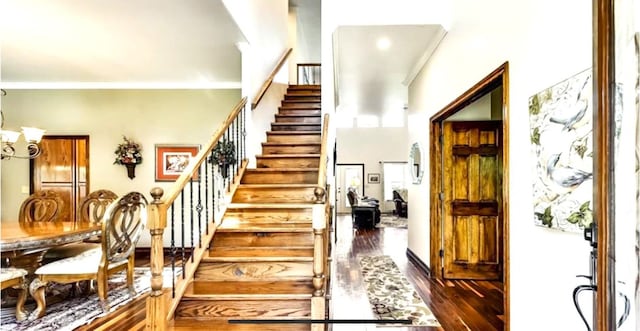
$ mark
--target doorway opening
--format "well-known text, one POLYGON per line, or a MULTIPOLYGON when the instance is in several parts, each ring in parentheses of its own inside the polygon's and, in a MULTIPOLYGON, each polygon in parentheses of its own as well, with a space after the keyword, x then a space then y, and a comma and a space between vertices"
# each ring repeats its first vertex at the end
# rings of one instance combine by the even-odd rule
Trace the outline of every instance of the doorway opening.
POLYGON ((446 279, 496 280, 503 283, 503 307, 506 330, 509 324, 509 261, 508 162, 508 61, 499 67, 430 118, 430 178, 430 201, 431 205, 430 230, 431 271, 435 278, 446 279))
POLYGON ((341 164, 337 163, 337 178, 336 210, 338 214, 351 214, 351 207, 347 195, 348 189, 353 187, 359 196, 364 196, 364 164, 341 164))

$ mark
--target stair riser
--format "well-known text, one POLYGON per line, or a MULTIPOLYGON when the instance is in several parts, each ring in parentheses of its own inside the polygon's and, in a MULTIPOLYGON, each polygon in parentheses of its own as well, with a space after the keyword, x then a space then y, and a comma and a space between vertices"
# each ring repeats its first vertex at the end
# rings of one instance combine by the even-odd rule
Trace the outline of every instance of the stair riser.
MULTIPOLYGON (((179 304, 175 315, 177 319, 189 318, 227 320, 228 319, 245 319, 258 318, 271 319, 310 318, 311 304, 310 300, 239 300, 235 301, 219 300, 203 300, 201 301, 183 301, 179 304)), ((256 325, 252 326, 256 329, 256 325)))
POLYGON ((298 115, 313 116, 317 116, 321 115, 321 110, 319 109, 315 109, 311 108, 307 109, 299 108, 301 109, 291 108, 280 108, 279 110, 279 114, 282 115, 298 115))
POLYGON ((293 84, 288 86, 289 89, 320 89, 323 87, 319 84, 293 84))
POLYGON ((308 134, 302 133, 295 135, 283 135, 273 134, 267 133, 267 142, 288 143, 294 144, 299 143, 321 143, 321 138, 319 134, 308 134))
POLYGON ((249 223, 307 223, 312 222, 312 209, 289 209, 291 210, 284 209, 280 210, 272 209, 246 209, 242 210, 228 209, 225 218, 232 218, 249 223))
MULTIPOLYGON (((231 324, 226 321, 228 320, 216 320, 210 319, 206 321, 206 331, 256 331, 256 324, 231 324)), ((170 322, 167 330, 176 331, 189 331, 202 330, 204 322, 196 318, 177 318, 170 322)), ((285 323, 281 324, 270 323, 259 325, 259 331, 310 331, 311 327, 310 324, 295 324, 285 323)))
POLYGON ((319 94, 285 94, 284 98, 286 98, 283 100, 300 101, 304 101, 321 102, 321 98, 319 94))
POLYGON ((319 168, 319 157, 300 157, 298 158, 257 158, 257 167, 260 168, 319 168))
POLYGON ((321 117, 319 116, 295 116, 297 117, 282 116, 276 115, 276 123, 299 123, 316 124, 320 124, 321 122, 321 117))
POLYGON ((262 150, 262 154, 266 155, 277 154, 320 154, 321 150, 320 145, 307 145, 285 146, 279 146, 263 145, 262 150))
POLYGON ((242 179, 242 184, 313 184, 318 182, 318 171, 295 171, 259 173, 260 172, 246 171, 242 179))
POLYGON ((313 245, 313 235, 310 233, 298 232, 300 233, 290 232, 263 233, 245 232, 218 232, 213 239, 211 247, 214 249, 217 247, 291 247, 308 246, 313 245))
POLYGON ((283 101, 282 102, 282 107, 286 107, 299 108, 303 107, 306 108, 319 108, 321 107, 321 103, 317 102, 303 102, 297 101, 285 100, 283 101))
POLYGON ((291 125, 284 124, 274 125, 272 122, 272 131, 319 131, 321 130, 321 126, 320 124, 314 125, 301 125, 289 124, 291 125))
POLYGON ((299 96, 304 96, 306 95, 316 97, 322 97, 322 91, 318 90, 297 90, 287 89, 287 95, 294 96, 292 95, 299 96))
POLYGON ((313 203, 315 200, 314 189, 313 187, 303 188, 291 188, 287 187, 283 188, 259 188, 253 187, 247 188, 239 186, 232 198, 232 203, 313 203))
POLYGON ((253 248, 234 247, 232 248, 217 248, 209 250, 208 254, 203 261, 212 262, 228 262, 251 261, 259 261, 263 262, 268 261, 310 261, 313 257, 313 248, 280 248, 278 247, 266 249, 258 248, 259 249, 253 248))
MULTIPOLYGON (((280 281, 262 282, 258 281, 254 282, 233 282, 211 281, 204 281, 196 280, 191 284, 187 290, 186 296, 199 295, 226 295, 241 294, 245 295, 258 294, 306 294, 311 295, 314 289, 312 283, 307 281, 280 281)), ((189 297, 190 300, 197 300, 198 298, 189 297)))
POLYGON ((201 262, 195 274, 195 279, 202 281, 256 281, 286 278, 292 279, 307 278, 311 279, 313 277, 312 262, 227 262, 223 263, 219 262, 201 262))

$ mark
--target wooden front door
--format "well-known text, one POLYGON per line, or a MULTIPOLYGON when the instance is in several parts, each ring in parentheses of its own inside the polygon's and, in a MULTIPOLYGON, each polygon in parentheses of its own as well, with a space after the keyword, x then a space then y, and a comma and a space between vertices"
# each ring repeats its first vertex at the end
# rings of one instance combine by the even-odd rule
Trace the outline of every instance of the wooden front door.
POLYGON ((501 165, 501 134, 502 121, 475 121, 473 122, 444 122, 442 146, 444 164, 443 179, 443 208, 444 254, 443 269, 445 278, 496 280, 502 279, 502 225, 501 194, 502 190, 501 165))
POLYGON ((60 219, 74 221, 76 217, 76 212, 79 201, 86 195, 89 188, 88 176, 89 170, 89 136, 45 136, 41 142, 42 154, 35 159, 31 160, 31 193, 42 190, 54 190, 62 196, 65 205, 60 215, 60 219))

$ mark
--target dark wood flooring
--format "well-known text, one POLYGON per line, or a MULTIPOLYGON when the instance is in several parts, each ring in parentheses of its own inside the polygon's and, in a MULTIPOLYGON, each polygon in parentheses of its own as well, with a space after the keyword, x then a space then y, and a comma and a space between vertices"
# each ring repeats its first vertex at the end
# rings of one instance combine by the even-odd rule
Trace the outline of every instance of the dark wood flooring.
MULTIPOLYGON (((357 325, 351 324, 335 324, 331 327, 333 331, 377 330, 381 331, 438 330, 452 331, 465 330, 480 331, 503 330, 503 288, 501 282, 452 280, 442 281, 426 277, 421 270, 408 261, 406 256, 407 244, 407 229, 387 228, 368 230, 352 230, 350 215, 337 217, 337 241, 334 246, 331 291, 331 319, 372 319, 373 315, 363 285, 358 260, 361 256, 374 255, 389 255, 403 272, 432 311, 441 324, 442 328, 424 327, 385 327, 368 324, 357 325)), ((144 330, 146 294, 125 307, 78 330, 144 330)), ((135 262, 139 266, 148 266, 148 259, 142 256, 135 262)), ((206 324, 203 323, 201 330, 206 330, 206 324)), ((194 330, 201 329, 195 326, 194 330)))
POLYGON ((348 215, 338 217, 337 224, 338 239, 334 249, 334 272, 332 280, 332 319, 371 319, 373 315, 363 285, 359 265, 359 257, 371 255, 386 255, 390 256, 437 318, 442 327, 386 327, 371 325, 354 326, 350 325, 333 325, 333 331, 378 330, 400 331, 409 330, 441 330, 450 331, 467 330, 480 331, 503 330, 503 289, 502 282, 488 281, 450 280, 442 281, 428 277, 407 258, 407 229, 393 228, 386 228, 367 230, 352 230, 351 219, 348 215))

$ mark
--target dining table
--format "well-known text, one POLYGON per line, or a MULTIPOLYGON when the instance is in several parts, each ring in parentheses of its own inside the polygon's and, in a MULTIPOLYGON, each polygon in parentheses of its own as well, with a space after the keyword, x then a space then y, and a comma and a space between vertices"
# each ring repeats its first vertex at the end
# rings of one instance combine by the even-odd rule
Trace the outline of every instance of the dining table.
POLYGON ((4 221, 0 222, 0 255, 2 258, 2 267, 8 266, 25 269, 28 273, 26 277, 27 286, 32 282, 35 277, 34 273, 37 268, 41 266, 45 254, 49 248, 70 243, 79 242, 92 237, 100 235, 102 231, 102 224, 84 222, 66 221, 42 222, 30 222, 4 221))

